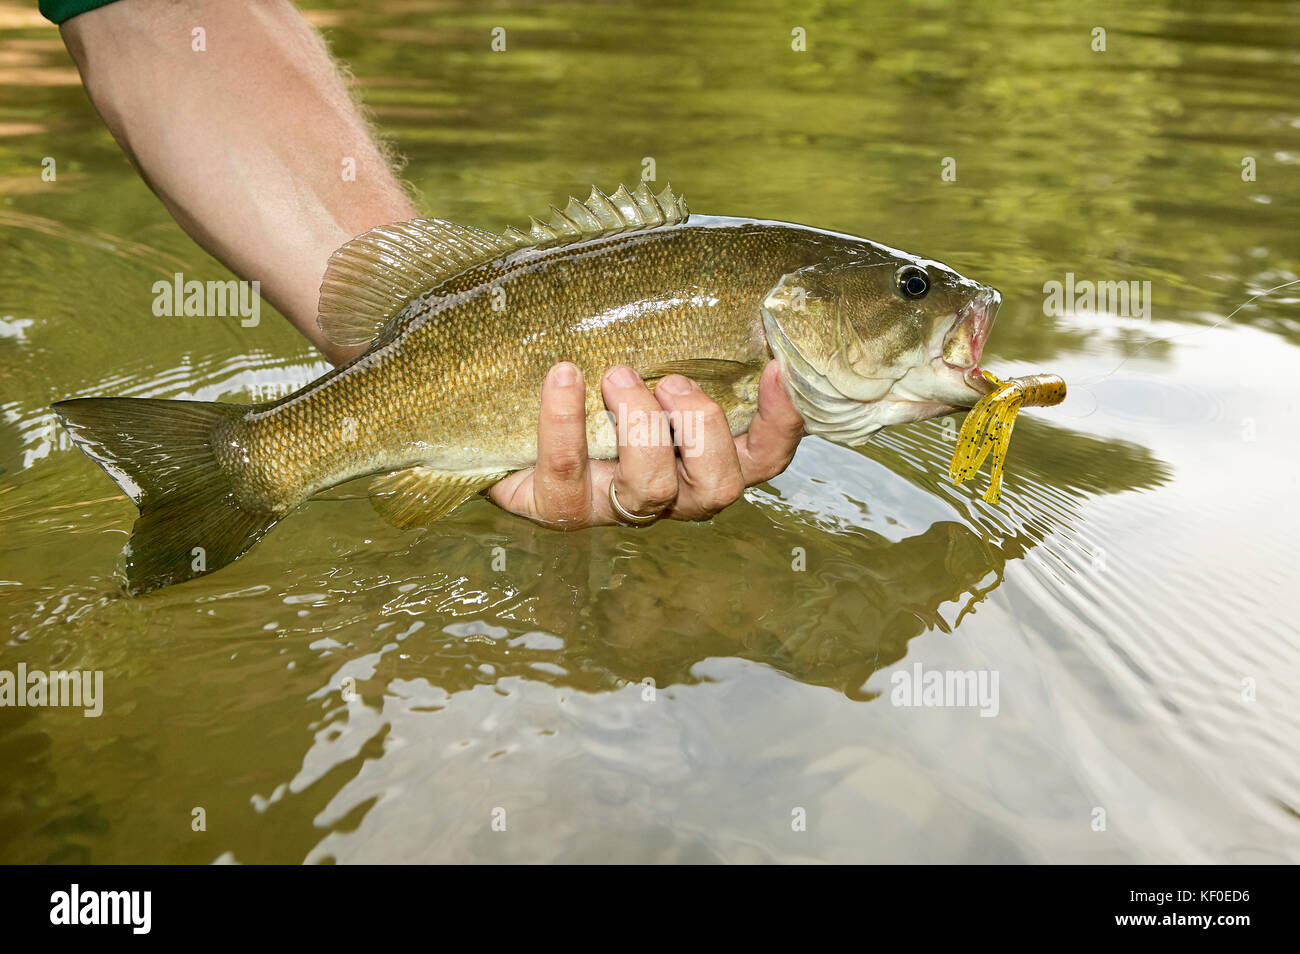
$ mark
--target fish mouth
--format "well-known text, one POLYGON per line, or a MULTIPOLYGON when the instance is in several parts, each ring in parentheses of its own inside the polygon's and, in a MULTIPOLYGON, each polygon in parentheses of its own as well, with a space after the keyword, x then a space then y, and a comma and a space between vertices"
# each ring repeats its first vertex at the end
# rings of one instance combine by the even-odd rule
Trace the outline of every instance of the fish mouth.
POLYGON ((946 366, 959 374, 965 383, 980 395, 987 393, 991 388, 979 366, 983 351, 992 329, 1001 300, 1000 293, 993 288, 985 288, 957 311, 953 325, 945 337, 940 358, 946 366))

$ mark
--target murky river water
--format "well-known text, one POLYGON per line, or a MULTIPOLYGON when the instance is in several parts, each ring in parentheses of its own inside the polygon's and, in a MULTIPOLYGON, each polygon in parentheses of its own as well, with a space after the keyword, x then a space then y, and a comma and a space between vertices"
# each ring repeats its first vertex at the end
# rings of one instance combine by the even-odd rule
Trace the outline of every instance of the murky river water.
POLYGON ((136 601, 117 596, 112 571, 135 510, 53 424, 51 400, 105 394, 249 401, 304 382, 326 366, 282 320, 154 318, 152 283, 177 271, 203 279, 230 276, 186 238, 128 166, 89 104, 56 34, 27 5, 3 0, 0 20, 0 670, 102 670, 103 710, 0 707, 0 861, 197 862, 491 860, 1300 861, 1300 646, 1294 585, 1300 560, 1300 285, 1245 302, 1300 275, 1300 3, 1001 3, 822 4, 794 15, 773 2, 704 4, 308 3, 436 215, 498 230, 590 186, 637 180, 648 157, 698 211, 790 220, 859 234, 937 258, 1002 290, 1005 302, 983 363, 1000 375, 1054 370, 1072 386, 1063 407, 1026 412, 1017 429, 1000 506, 946 483, 953 421, 899 427, 860 452, 808 438, 788 472, 709 524, 552 534, 476 501, 431 531, 404 534, 383 524, 364 500, 315 500, 228 570, 136 601), (920 673, 972 672, 998 690, 985 707, 898 706, 895 689, 920 673), (1138 282, 1124 315, 1074 300, 1054 315, 1046 284, 1138 282), (507 27, 507 52, 489 50, 494 26, 507 27), (44 157, 57 158, 57 182, 41 180, 44 157))

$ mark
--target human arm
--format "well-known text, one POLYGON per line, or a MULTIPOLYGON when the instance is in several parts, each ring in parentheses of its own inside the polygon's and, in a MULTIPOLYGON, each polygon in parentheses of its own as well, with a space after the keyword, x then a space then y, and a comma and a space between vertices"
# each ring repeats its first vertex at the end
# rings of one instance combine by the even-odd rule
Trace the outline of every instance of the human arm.
MULTIPOLYGON (((329 343, 316 324, 319 287, 329 257, 339 246, 374 226, 413 218, 415 211, 319 37, 288 0, 123 0, 67 20, 60 28, 93 102, 116 140, 180 225, 193 239, 245 280, 259 280, 264 297, 337 365, 358 352, 329 343)), ((717 405, 696 388, 670 396, 671 379, 653 396, 642 382, 602 385, 611 408, 689 409, 703 421, 699 455, 677 460, 670 447, 620 449, 620 462, 588 461, 585 432, 574 417, 574 400, 582 418, 581 386, 557 386, 554 368, 543 387, 538 467, 511 475, 491 490, 492 498, 507 509, 543 523, 569 527, 616 522, 607 493, 612 479, 625 509, 697 520, 733 502, 746 487, 777 474, 790 462, 802 425, 771 367, 762 380, 759 413, 749 434, 733 440, 717 405)))

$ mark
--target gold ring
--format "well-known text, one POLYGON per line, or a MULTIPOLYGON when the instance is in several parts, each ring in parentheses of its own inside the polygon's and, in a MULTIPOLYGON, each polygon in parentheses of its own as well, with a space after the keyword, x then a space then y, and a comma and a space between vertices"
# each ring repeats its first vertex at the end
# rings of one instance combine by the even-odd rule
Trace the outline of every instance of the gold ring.
POLYGON ((609 486, 609 497, 612 508, 616 516, 626 523, 635 526, 645 526, 659 520, 660 514, 656 513, 645 515, 634 514, 626 510, 617 499, 615 485, 615 481, 612 477, 609 486))

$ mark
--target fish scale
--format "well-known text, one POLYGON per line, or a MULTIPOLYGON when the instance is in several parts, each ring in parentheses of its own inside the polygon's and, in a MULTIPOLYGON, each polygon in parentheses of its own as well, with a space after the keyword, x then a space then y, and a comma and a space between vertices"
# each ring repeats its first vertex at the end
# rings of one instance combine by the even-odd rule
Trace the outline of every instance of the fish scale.
MULTIPOLYGON (((606 368, 623 362, 642 370, 683 358, 726 360, 752 364, 766 359, 755 316, 763 295, 782 274, 816 259, 825 250, 785 230, 720 218, 716 223, 669 227, 510 256, 457 275, 417 298, 401 318, 402 327, 387 344, 233 426, 233 437, 265 466, 248 472, 257 492, 247 499, 275 510, 293 506, 305 495, 367 473, 422 464, 444 470, 519 469, 535 462, 539 385, 549 368, 563 359, 577 363, 586 379, 590 453, 599 459, 616 457, 598 381, 606 368), (354 421, 356 441, 340 441, 347 419, 354 421), (493 311, 494 288, 504 293, 505 309, 493 311), (706 277, 691 264, 705 258, 713 263, 706 277)), ((736 420, 739 434, 749 420, 736 420)))

